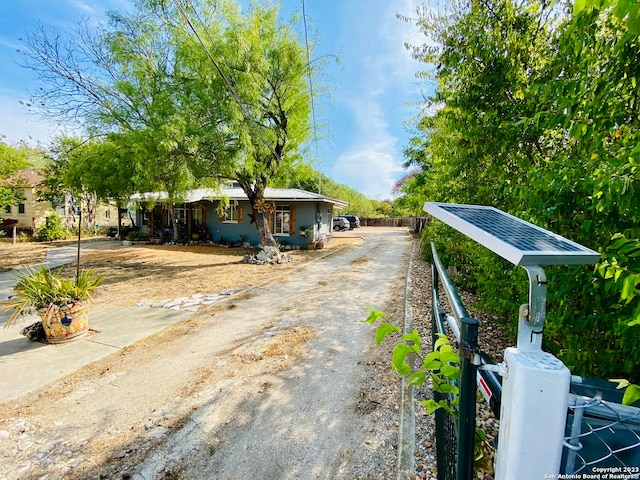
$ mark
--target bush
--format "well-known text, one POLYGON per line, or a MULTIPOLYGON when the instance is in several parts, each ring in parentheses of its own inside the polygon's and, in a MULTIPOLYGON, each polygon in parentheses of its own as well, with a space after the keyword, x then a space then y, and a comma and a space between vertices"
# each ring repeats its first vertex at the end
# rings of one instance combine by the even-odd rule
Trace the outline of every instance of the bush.
POLYGON ((71 233, 62 226, 60 217, 56 212, 52 212, 45 220, 45 225, 38 229, 35 235, 36 241, 48 241, 64 239, 68 238, 71 233))
POLYGON ((150 234, 147 232, 134 231, 130 231, 127 236, 130 241, 148 241, 150 238, 150 234))

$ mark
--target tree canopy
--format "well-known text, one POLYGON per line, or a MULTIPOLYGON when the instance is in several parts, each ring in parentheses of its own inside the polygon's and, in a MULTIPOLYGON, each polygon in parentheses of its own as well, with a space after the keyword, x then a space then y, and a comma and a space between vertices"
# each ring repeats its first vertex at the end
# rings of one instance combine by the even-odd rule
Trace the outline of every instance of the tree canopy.
POLYGON ((23 145, 13 146, 0 141, 0 208, 16 204, 24 201, 23 192, 23 187, 25 179, 20 175, 22 171, 31 165, 31 157, 35 154, 34 150, 23 145))
MULTIPOLYGON (((623 375, 638 380, 640 312, 640 205, 638 79, 640 56, 637 2, 577 0, 573 11, 564 10, 562 4, 540 0, 460 0, 444 12, 421 9, 419 22, 429 42, 412 50, 416 58, 432 66, 426 74, 437 81, 436 93, 427 100, 428 111, 416 126, 419 133, 406 148, 407 166, 419 169, 404 185, 402 203, 418 210, 426 200, 492 205, 599 251, 604 255, 596 269, 585 267, 557 267, 549 269, 549 307, 545 333, 546 345, 578 373, 602 376, 623 375)), ((485 307, 501 315, 511 315, 526 298, 526 282, 519 271, 436 224, 426 232, 443 246, 454 237, 461 247, 448 259, 463 269, 462 282, 478 292, 485 307)))
MULTIPOLYGON (((214 185, 230 179, 238 181, 251 201, 263 245, 276 245, 268 225, 264 192, 272 178, 293 162, 310 133, 310 101, 307 78, 321 63, 308 65, 308 52, 289 25, 280 23, 276 6, 253 3, 245 14, 234 0, 185 2, 161 0, 139 0, 132 14, 111 13, 108 26, 90 27, 86 22, 64 35, 39 27, 26 40, 26 65, 37 73, 44 86, 36 92, 34 101, 57 119, 82 123, 89 135, 101 137, 115 161, 127 163, 128 185, 139 191, 163 190, 168 193, 170 207, 179 201, 184 190, 205 184, 214 185)), ((91 161, 84 166, 94 168, 91 161)))

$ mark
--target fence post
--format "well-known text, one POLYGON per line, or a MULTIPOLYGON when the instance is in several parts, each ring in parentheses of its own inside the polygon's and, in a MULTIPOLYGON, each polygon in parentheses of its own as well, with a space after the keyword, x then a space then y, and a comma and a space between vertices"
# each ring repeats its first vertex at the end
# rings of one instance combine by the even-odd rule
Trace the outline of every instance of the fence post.
POLYGON ((460 373, 459 396, 458 440, 457 451, 457 480, 471 480, 473 476, 475 437, 476 399, 476 391, 477 385, 475 360, 478 350, 478 320, 464 316, 461 320, 460 351, 460 373))

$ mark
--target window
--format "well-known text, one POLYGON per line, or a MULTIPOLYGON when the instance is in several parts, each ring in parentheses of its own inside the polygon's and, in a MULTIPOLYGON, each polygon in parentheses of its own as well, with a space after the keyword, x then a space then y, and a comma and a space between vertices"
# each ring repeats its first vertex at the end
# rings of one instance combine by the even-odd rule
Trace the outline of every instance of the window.
POLYGON ((225 223, 242 223, 242 206, 238 204, 237 200, 231 200, 227 206, 222 211, 220 204, 218 211, 219 219, 225 223))
POLYGON ((10 214, 12 213, 12 209, 10 205, 7 205, 5 208, 5 212, 6 214, 10 214))
POLYGON ((291 218, 289 206, 276 206, 275 214, 274 219, 274 229, 273 233, 276 235, 290 235, 290 218, 291 218))
POLYGON ((23 203, 19 203, 18 206, 18 214, 23 215, 25 214, 25 204, 23 203))
MULTIPOLYGON (((186 225, 187 215, 187 209, 185 205, 183 204, 184 205, 174 207, 174 216, 176 220, 177 220, 179 224, 186 225)), ((173 223, 170 224, 173 225, 173 223)))

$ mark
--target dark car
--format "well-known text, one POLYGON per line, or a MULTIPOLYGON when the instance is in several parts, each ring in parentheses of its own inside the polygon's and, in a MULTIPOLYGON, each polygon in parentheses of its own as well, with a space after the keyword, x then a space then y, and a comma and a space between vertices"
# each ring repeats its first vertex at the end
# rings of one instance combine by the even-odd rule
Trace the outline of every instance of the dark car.
POLYGON ((360 221, 358 216, 350 215, 341 215, 349 221, 350 225, 350 229, 359 228, 360 226, 360 221))

